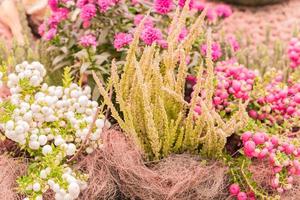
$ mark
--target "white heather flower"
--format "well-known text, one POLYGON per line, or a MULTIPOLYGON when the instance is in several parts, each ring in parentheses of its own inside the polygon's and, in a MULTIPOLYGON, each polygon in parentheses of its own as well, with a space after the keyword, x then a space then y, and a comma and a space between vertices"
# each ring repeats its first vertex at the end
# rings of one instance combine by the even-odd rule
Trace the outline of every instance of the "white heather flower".
POLYGON ((43 200, 42 196, 40 195, 38 196, 37 196, 35 200, 43 200))
POLYGON ((39 149, 40 145, 38 141, 30 141, 29 144, 29 148, 34 149, 32 150, 36 150, 39 149))
POLYGON ((97 118, 96 123, 97 128, 103 128, 104 126, 104 119, 98 119, 97 118))
POLYGON ((57 146, 61 145, 66 142, 63 140, 65 139, 63 139, 60 137, 56 137, 54 140, 54 144, 57 146))
POLYGON ((76 147, 73 143, 69 143, 71 144, 68 144, 66 154, 69 156, 74 155, 76 151, 76 147))
POLYGON ((46 170, 41 170, 40 173, 40 178, 45 179, 47 178, 47 174, 48 175, 46 170))
POLYGON ((6 125, 6 130, 10 131, 14 129, 14 122, 11 120, 7 122, 6 125))
POLYGON ((43 156, 44 155, 46 155, 52 152, 52 147, 49 145, 45 145, 42 149, 43 156))
POLYGON ((73 198, 77 198, 78 197, 80 193, 80 189, 79 185, 75 182, 71 182, 73 183, 70 183, 68 187, 68 191, 73 198))
POLYGON ((34 188, 32 189, 36 192, 40 191, 41 188, 39 183, 34 183, 32 188, 34 188))
POLYGON ((47 136, 43 135, 40 135, 38 139, 39 142, 41 146, 42 146, 46 144, 48 140, 47 136))

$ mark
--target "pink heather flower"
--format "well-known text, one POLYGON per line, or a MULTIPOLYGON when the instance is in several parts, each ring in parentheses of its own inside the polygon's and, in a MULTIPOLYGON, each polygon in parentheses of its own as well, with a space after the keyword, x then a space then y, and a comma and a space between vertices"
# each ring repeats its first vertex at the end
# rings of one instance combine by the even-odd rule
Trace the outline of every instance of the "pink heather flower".
POLYGON ((192 8, 196 10, 201 12, 202 11, 203 11, 206 6, 207 5, 203 2, 195 1, 193 1, 192 8))
POLYGON ((168 44, 166 40, 162 39, 163 40, 159 40, 157 41, 158 45, 159 45, 164 49, 166 49, 168 46, 168 44))
MULTIPOLYGON (((178 0, 178 5, 182 8, 185 6, 186 0, 178 0)), ((194 3, 194 0, 191 0, 189 6, 189 8, 193 8, 192 7, 194 3)))
MULTIPOLYGON (((139 14, 135 16, 134 21, 134 25, 137 26, 139 25, 145 16, 141 14, 139 14)), ((148 26, 153 27, 154 23, 152 18, 149 16, 145 19, 144 26, 146 27, 148 26)))
POLYGON ((212 8, 208 8, 207 11, 206 16, 208 20, 208 21, 213 22, 217 19, 217 14, 215 12, 212 8))
POLYGON ((114 5, 114 2, 110 0, 98 0, 98 4, 100 9, 100 13, 101 11, 102 13, 107 11, 110 7, 114 5))
POLYGON ((96 14, 96 8, 94 4, 89 3, 89 4, 84 5, 81 9, 80 18, 84 21, 90 21, 96 14))
POLYGON ((116 50, 118 51, 125 46, 129 44, 131 43, 129 42, 131 42, 133 38, 131 34, 125 33, 117 33, 114 37, 114 48, 118 49, 116 50))
MULTIPOLYGON (((219 59, 222 55, 222 51, 221 47, 218 43, 214 42, 212 45, 212 57, 213 61, 215 61, 219 59)), ((201 54, 204 56, 206 56, 207 52, 207 45, 205 44, 201 46, 201 54)))
POLYGON ((145 44, 150 45, 154 42, 161 40, 162 40, 162 31, 161 33, 160 29, 152 27, 144 27, 146 28, 142 31, 141 38, 142 40, 145 44))
POLYGON ((53 14, 57 16, 59 22, 60 22, 67 19, 68 17, 69 11, 70 13, 69 9, 65 8, 60 8, 53 14))
POLYGON ((47 41, 52 40, 55 36, 57 32, 57 29, 56 28, 52 28, 46 32, 43 36, 43 38, 47 41))
POLYGON ((228 39, 228 43, 229 43, 231 47, 234 52, 238 51, 240 48, 240 46, 236 38, 234 37, 236 36, 230 35, 232 36, 228 36, 227 41, 228 39))
POLYGON ((42 36, 43 36, 46 30, 46 23, 44 22, 39 26, 38 31, 39 35, 42 36))
POLYGON ((217 16, 222 18, 226 18, 232 15, 232 10, 230 6, 226 5, 219 4, 221 5, 217 5, 215 9, 217 16))
POLYGON ((247 194, 244 192, 239 192, 237 196, 237 200, 247 200, 247 194))
POLYGON ((76 7, 81 8, 89 2, 88 0, 77 0, 76 7))
POLYGON ((183 28, 180 33, 179 36, 178 40, 181 41, 185 39, 185 38, 188 34, 188 30, 185 28, 183 28))
POLYGON ((90 34, 86 35, 85 35, 81 37, 79 41, 80 45, 82 45, 84 47, 89 47, 91 46, 96 47, 97 43, 96 41, 96 37, 94 35, 90 34))
POLYGON ((288 49, 288 55, 290 62, 290 67, 293 69, 298 68, 300 65, 300 40, 297 38, 292 38, 289 44, 288 49))
POLYGON ((58 0, 49 0, 48 3, 49 6, 52 11, 56 11, 58 8, 58 0))
POLYGON ((154 9, 157 13, 162 14, 166 14, 170 12, 172 10, 173 6, 173 1, 171 0, 154 0, 154 9))

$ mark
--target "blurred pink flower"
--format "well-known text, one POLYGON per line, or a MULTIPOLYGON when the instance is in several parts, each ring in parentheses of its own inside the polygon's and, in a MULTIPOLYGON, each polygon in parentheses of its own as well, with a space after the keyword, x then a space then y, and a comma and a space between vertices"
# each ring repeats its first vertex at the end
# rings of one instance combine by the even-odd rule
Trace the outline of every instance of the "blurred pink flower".
POLYGON ((89 2, 88 0, 77 0, 76 7, 81 8, 89 2))
POLYGON ((227 40, 231 47, 234 52, 238 51, 240 48, 240 46, 235 36, 233 35, 229 35, 231 36, 228 36, 227 40))
POLYGON ((141 38, 142 40, 145 44, 150 45, 154 42, 161 40, 162 40, 162 31, 161 33, 160 29, 152 27, 144 27, 146 28, 142 31, 141 38))
MULTIPOLYGON (((212 45, 212 57, 213 61, 215 61, 219 59, 222 55, 222 51, 221 47, 219 43, 214 42, 212 45)), ((201 54, 204 56, 206 56, 207 52, 207 45, 205 44, 201 46, 201 54)))
POLYGON ((80 18, 84 21, 90 21, 96 14, 96 8, 94 4, 89 3, 89 4, 84 5, 81 9, 80 18))
POLYGON ((42 36, 43 36, 46 30, 46 23, 44 22, 39 26, 38 31, 39 35, 42 36))
POLYGON ((219 4, 221 5, 217 5, 215 8, 216 13, 218 17, 225 18, 226 18, 232 15, 232 10, 230 6, 223 4, 219 4))
POLYGON ((100 9, 100 12, 105 12, 117 2, 118 1, 108 0, 98 0, 98 4, 100 9))
POLYGON ((43 38, 47 41, 52 40, 55 36, 57 32, 57 29, 56 28, 52 28, 46 32, 43 36, 43 38))
POLYGON ((89 47, 91 46, 96 47, 97 43, 96 41, 96 37, 94 35, 90 34, 82 36, 79 40, 80 45, 82 45, 84 47, 89 47))
POLYGON ((172 10, 173 6, 173 1, 171 0, 154 0, 154 9, 157 13, 162 14, 166 14, 170 12, 172 10))
POLYGON ((120 32, 122 33, 117 33, 114 37, 114 48, 116 48, 118 52, 119 50, 120 52, 120 49, 127 45, 131 42, 133 38, 131 34, 127 33, 124 33, 120 32))
POLYGON ((48 3, 49 6, 52 11, 56 11, 58 8, 58 0, 49 0, 48 3))
POLYGON ((183 28, 180 33, 179 36, 178 40, 181 41, 185 39, 185 38, 188 34, 188 30, 185 28, 183 28))
MULTIPOLYGON (((134 25, 137 26, 138 26, 145 16, 141 14, 139 14, 135 16, 134 21, 134 25)), ((154 24, 152 17, 148 16, 145 20, 144 24, 145 28, 147 26, 151 26, 151 28, 154 24)))

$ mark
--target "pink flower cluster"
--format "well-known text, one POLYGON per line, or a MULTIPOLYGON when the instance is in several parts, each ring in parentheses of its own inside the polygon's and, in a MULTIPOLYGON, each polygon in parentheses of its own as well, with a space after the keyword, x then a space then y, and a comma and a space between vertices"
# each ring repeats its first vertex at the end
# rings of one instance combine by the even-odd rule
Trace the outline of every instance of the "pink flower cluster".
MULTIPOLYGON (((232 11, 231 7, 225 4, 219 4, 215 6, 209 4, 204 1, 200 0, 191 0, 189 6, 190 10, 195 10, 201 12, 207 7, 208 7, 207 16, 208 20, 212 21, 216 21, 219 18, 226 18, 232 15, 232 11)), ((172 11, 175 6, 173 2, 173 0, 154 0, 154 5, 153 5, 155 12, 156 12, 163 15, 168 13, 172 11)), ((182 8, 183 8, 186 2, 186 0, 178 0, 178 5, 182 8)))
POLYGON ((57 32, 57 27, 60 22, 67 19, 70 11, 66 8, 62 8, 58 7, 58 0, 49 0, 48 4, 52 11, 52 15, 49 17, 48 21, 46 21, 40 25, 39 30, 38 30, 40 35, 43 36, 44 39, 48 41, 53 39, 55 36, 57 32))
MULTIPOLYGON (((147 45, 151 45, 155 42, 159 45, 164 48, 166 48, 167 44, 165 40, 163 39, 163 35, 160 29, 155 27, 154 25, 153 18, 148 16, 145 20, 144 23, 144 27, 143 29, 140 37, 143 42, 147 45)), ((118 50, 127 45, 131 42, 132 38, 131 34, 123 33, 121 34, 115 34, 114 47, 118 50)), ((135 16, 134 21, 134 25, 137 26, 141 23, 145 16, 140 14, 135 16)))
POLYGON ((79 43, 84 47, 92 47, 90 46, 96 47, 97 43, 96 41, 96 37, 94 35, 90 34, 86 35, 85 35, 80 38, 79 43))
MULTIPOLYGON (((220 44, 216 42, 215 41, 212 45, 212 57, 213 61, 217 61, 220 57, 221 59, 222 54, 222 50, 220 44)), ((207 46, 208 45, 205 44, 201 45, 201 54, 204 56, 208 55, 207 54, 207 46)))
POLYGON ((289 44, 288 49, 288 56, 290 60, 290 67, 293 69, 298 68, 300 65, 300 39, 296 38, 292 38, 289 44))
POLYGON ((270 136, 263 132, 258 132, 254 133, 250 132, 245 132, 241 137, 244 146, 243 149, 245 155, 249 158, 256 158, 260 160, 268 160, 270 164, 270 169, 273 175, 271 186, 275 189, 280 193, 284 191, 292 188, 293 180, 293 176, 297 175, 298 177, 300 174, 300 164, 299 160, 300 156, 300 147, 296 147, 291 141, 285 141, 281 140, 276 136, 270 136))
POLYGON ((247 192, 249 193, 242 192, 238 184, 235 183, 233 184, 229 187, 229 191, 232 197, 233 196, 237 198, 237 200, 254 200, 256 199, 254 193, 252 192, 247 192))
POLYGON ((173 0, 154 0, 154 10, 158 13, 163 15, 169 13, 173 8, 174 7, 173 0))
POLYGON ((127 45, 131 42, 133 38, 131 34, 127 33, 117 33, 114 38, 114 48, 118 51, 122 50, 120 49, 127 45))
MULTIPOLYGON (((52 40, 55 36, 57 33, 57 26, 63 21, 67 19, 68 19, 70 11, 69 7, 67 5, 69 1, 70 0, 49 0, 48 4, 51 10, 51 15, 39 28, 39 34, 46 40, 52 40)), ((118 3, 118 0, 98 0, 97 2, 94 0, 78 0, 76 3, 76 7, 80 9, 80 19, 82 20, 82 24, 84 28, 88 28, 90 26, 91 20, 96 16, 98 9, 101 13, 105 12, 112 7, 118 3)), ((70 9, 74 9, 73 7, 70 9)))
POLYGON ((258 98, 256 101, 260 107, 258 111, 253 109, 249 110, 249 114, 253 119, 257 119, 262 120, 267 119, 272 122, 277 122, 284 119, 289 119, 293 117, 300 117, 300 83, 296 83, 288 85, 283 85, 282 76, 279 76, 273 80, 270 84, 266 86, 267 95, 263 97, 258 98))
POLYGON ((233 62, 234 61, 227 61, 219 63, 216 67, 215 71, 217 78, 217 86, 213 100, 214 104, 217 108, 222 109, 230 104, 231 98, 237 99, 248 100, 251 92, 253 88, 254 80, 256 76, 255 72, 246 68, 243 66, 233 62))
MULTIPOLYGON (((248 100, 250 97, 250 93, 253 88, 254 81, 257 75, 254 71, 248 69, 243 66, 238 64, 231 60, 225 61, 218 64, 215 69, 215 73, 217 81, 217 86, 214 92, 213 101, 214 106, 218 110, 227 110, 231 106, 229 105, 236 103, 235 100, 236 99, 248 100)), ((187 76, 187 84, 193 87, 197 83, 196 77, 192 76, 187 76)), ((199 104, 194 111, 196 115, 201 115, 201 108, 199 104)), ((230 109, 227 111, 230 112, 230 109)), ((203 95, 205 94, 200 94, 203 95)))
POLYGON ((227 38, 227 42, 228 42, 231 48, 234 52, 238 51, 240 49, 240 45, 235 36, 233 35, 229 35, 227 38))

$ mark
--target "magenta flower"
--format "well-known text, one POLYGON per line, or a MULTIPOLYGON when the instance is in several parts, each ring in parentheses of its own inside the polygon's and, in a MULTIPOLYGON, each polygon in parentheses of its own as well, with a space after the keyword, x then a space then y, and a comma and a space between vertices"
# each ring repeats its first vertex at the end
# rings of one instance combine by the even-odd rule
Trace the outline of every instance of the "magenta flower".
POLYGON ((114 37, 114 48, 116 48, 118 52, 119 50, 120 52, 121 48, 122 48, 127 45, 131 43, 129 42, 131 42, 133 38, 131 34, 125 33, 117 33, 114 37))
POLYGON ((217 15, 215 11, 211 8, 208 8, 207 11, 206 16, 208 20, 208 21, 212 22, 216 20, 217 19, 217 15))
POLYGON ((56 11, 58 8, 58 0, 49 0, 48 3, 49 6, 52 11, 56 11))
POLYGON ((192 8, 196 10, 201 12, 202 11, 203 11, 206 6, 206 4, 202 2, 197 1, 193 1, 192 8))
POLYGON ((162 40, 162 31, 161 33, 160 29, 152 27, 144 27, 146 28, 142 31, 141 38, 142 40, 145 44, 150 45, 154 42, 161 40, 162 40))
MULTIPOLYGON (((178 3, 178 5, 182 8, 185 6, 186 0, 179 0, 178 3)), ((190 9, 193 8, 194 0, 191 0, 189 6, 190 9)))
POLYGON ((46 32, 43 36, 43 38, 47 41, 52 40, 55 36, 57 32, 57 29, 56 28, 52 28, 46 32))
MULTIPOLYGON (((219 59, 222 55, 222 51, 221 47, 218 43, 214 42, 212 45, 212 57, 213 61, 215 61, 219 59)), ((206 56, 207 52, 207 45, 205 44, 201 46, 201 54, 204 56, 206 56)))
POLYGON ((222 4, 218 5, 217 5, 215 9, 217 16, 222 18, 226 18, 232 15, 232 10, 230 6, 222 4))
POLYGON ((181 41, 185 39, 185 38, 188 34, 188 30, 185 28, 183 28, 180 33, 179 36, 178 40, 181 41))
POLYGON ((115 4, 115 2, 111 0, 98 0, 98 4, 100 9, 100 13, 101 11, 102 13, 107 11, 109 8, 115 4))
MULTIPOLYGON (((145 16, 141 14, 139 14, 135 16, 134 21, 134 25, 137 26, 138 26, 145 16)), ((147 26, 153 27, 154 23, 152 18, 149 16, 148 16, 145 21, 144 24, 145 28, 147 26)))
POLYGON ((82 36, 79 40, 80 45, 82 45, 84 47, 89 47, 91 46, 96 47, 97 43, 96 41, 96 37, 94 35, 90 34, 82 36))
POLYGON ((234 35, 230 35, 229 37, 228 35, 227 41, 228 39, 228 43, 229 43, 231 47, 234 52, 238 51, 240 48, 240 46, 237 40, 234 35))
POLYGON ((43 36, 46 30, 46 23, 44 22, 39 26, 38 31, 39 35, 42 36, 43 36))
POLYGON ((173 6, 173 1, 171 0, 154 0, 154 9, 157 13, 162 14, 166 14, 170 12, 172 10, 173 6))
POLYGON ((84 21, 91 21, 91 20, 96 14, 96 8, 94 4, 89 3, 89 4, 84 5, 81 9, 80 18, 84 21))
POLYGON ((88 0, 78 0, 76 4, 76 7, 81 8, 89 2, 88 0))

